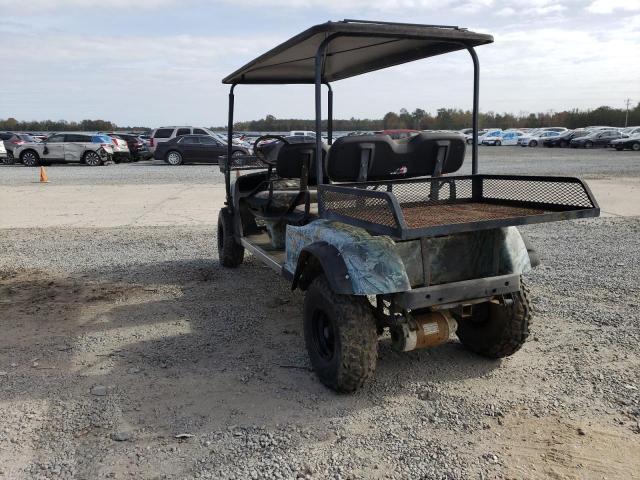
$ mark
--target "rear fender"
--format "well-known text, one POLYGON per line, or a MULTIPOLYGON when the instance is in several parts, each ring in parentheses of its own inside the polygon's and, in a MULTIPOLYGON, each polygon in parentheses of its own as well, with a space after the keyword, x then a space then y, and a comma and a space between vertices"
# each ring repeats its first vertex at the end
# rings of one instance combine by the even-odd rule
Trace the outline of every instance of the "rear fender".
POLYGON ((321 219, 300 227, 288 225, 286 233, 286 253, 285 270, 294 276, 294 288, 299 285, 304 288, 302 279, 311 276, 304 273, 307 266, 321 267, 335 292, 358 295, 374 295, 395 293, 405 291, 411 288, 408 276, 403 261, 396 251, 395 242, 386 236, 372 236, 363 229, 338 222, 321 219))
POLYGON ((316 276, 324 273, 333 292, 340 294, 353 294, 353 287, 351 283, 349 274, 343 259, 338 249, 326 242, 320 241, 309 245, 301 250, 292 282, 292 290, 294 290, 299 286, 302 291, 306 290, 316 276))

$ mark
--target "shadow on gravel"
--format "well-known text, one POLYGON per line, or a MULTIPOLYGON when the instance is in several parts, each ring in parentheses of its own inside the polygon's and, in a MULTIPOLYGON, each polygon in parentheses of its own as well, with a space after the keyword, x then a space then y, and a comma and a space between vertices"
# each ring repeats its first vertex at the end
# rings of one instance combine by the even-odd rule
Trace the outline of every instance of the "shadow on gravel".
POLYGON ((132 431, 138 443, 172 444, 177 433, 198 435, 236 425, 316 424, 329 417, 339 417, 366 409, 397 395, 416 395, 416 383, 449 383, 486 375, 501 364, 474 357, 454 342, 429 351, 400 354, 391 351, 388 341, 381 344, 376 379, 355 395, 337 395, 322 386, 310 370, 301 329, 302 294, 291 291, 287 283, 248 257, 238 270, 228 270, 209 259, 158 263, 125 270, 87 271, 68 279, 37 271, 2 276, 1 295, 6 299, 5 341, 0 346, 0 366, 13 364, 2 388, 3 400, 12 404, 30 403, 43 406, 34 463, 40 463, 64 441, 71 442, 78 471, 96 474, 96 447, 106 455, 113 442, 108 435, 121 429, 132 431), (97 396, 90 392, 97 385, 106 387, 107 395, 97 396))

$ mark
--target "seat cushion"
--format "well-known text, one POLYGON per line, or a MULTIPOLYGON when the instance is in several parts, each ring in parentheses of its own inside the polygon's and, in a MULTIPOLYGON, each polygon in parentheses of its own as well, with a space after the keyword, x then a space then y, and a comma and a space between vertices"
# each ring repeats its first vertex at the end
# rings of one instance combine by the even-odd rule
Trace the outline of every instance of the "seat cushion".
POLYGON ((463 165, 465 151, 465 141, 464 136, 457 134, 421 132, 405 142, 396 142, 387 135, 347 136, 337 139, 332 146, 327 157, 327 171, 331 181, 342 182, 356 182, 361 177, 373 181, 380 181, 436 175, 440 164, 442 174, 455 172, 463 165))
MULTIPOLYGON (((252 209, 258 210, 262 213, 285 213, 301 192, 297 189, 287 189, 285 190, 274 190, 270 204, 269 201, 269 191, 267 190, 260 191, 251 196, 246 198, 247 202, 252 209), (268 207, 268 212, 266 210, 268 207)), ((309 190, 311 202, 317 202, 317 190, 309 190)), ((304 197, 301 195, 301 201, 304 202, 304 197)))

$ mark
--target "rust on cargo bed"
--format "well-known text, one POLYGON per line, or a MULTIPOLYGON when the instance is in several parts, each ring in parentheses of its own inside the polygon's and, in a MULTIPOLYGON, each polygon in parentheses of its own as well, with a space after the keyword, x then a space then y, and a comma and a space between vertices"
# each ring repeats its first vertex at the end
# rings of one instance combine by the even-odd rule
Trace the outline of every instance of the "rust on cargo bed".
POLYGON ((544 210, 521 207, 514 207, 502 205, 479 203, 440 204, 426 203, 413 203, 400 206, 408 228, 419 228, 451 224, 481 221, 543 214, 544 210))

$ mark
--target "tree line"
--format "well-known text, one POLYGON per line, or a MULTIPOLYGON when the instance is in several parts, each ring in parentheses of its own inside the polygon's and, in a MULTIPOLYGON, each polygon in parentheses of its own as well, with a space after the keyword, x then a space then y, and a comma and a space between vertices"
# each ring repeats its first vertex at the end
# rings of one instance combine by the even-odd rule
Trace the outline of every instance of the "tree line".
MULTIPOLYGON (((482 112, 478 115, 480 128, 531 128, 553 126, 563 126, 569 128, 577 128, 592 125, 625 126, 626 109, 602 106, 592 110, 575 109, 556 112, 514 114, 510 113, 482 112)), ((433 114, 417 107, 412 113, 403 108, 398 112, 389 112, 380 119, 333 119, 333 131, 372 131, 386 129, 450 130, 458 130, 471 127, 472 115, 470 110, 440 108, 433 114)), ((19 121, 14 118, 0 119, 0 130, 21 131, 76 131, 151 130, 143 126, 120 126, 110 121, 89 119, 78 122, 61 120, 27 121, 19 121)), ((261 132, 268 131, 315 130, 315 121, 310 119, 278 119, 272 115, 268 115, 263 119, 234 123, 234 130, 239 131, 261 132)), ((640 125, 640 102, 633 108, 629 109, 627 125, 640 125)), ((323 130, 327 130, 327 123, 325 119, 322 123, 323 130)), ((211 127, 216 130, 223 130, 227 127, 211 127)))
POLYGON ((114 122, 98 119, 94 120, 90 119, 83 120, 79 122, 62 120, 24 121, 19 121, 14 118, 0 119, 0 130, 30 132, 51 131, 55 132, 68 131, 104 131, 106 132, 116 130, 151 130, 146 127, 117 126, 114 122))
MULTIPOLYGON (((480 112, 479 117, 479 128, 532 128, 552 126, 563 126, 571 129, 588 126, 603 125, 621 127, 625 125, 626 109, 602 106, 592 110, 584 110, 576 109, 557 112, 510 114, 512 113, 480 112)), ((333 119, 333 131, 372 131, 386 129, 447 130, 458 130, 470 127, 472 122, 472 112, 468 110, 445 108, 440 108, 433 114, 417 107, 412 113, 403 108, 398 112, 389 112, 381 119, 333 119)), ((315 130, 315 121, 303 119, 278 119, 272 115, 267 115, 264 119, 234 123, 234 129, 238 131, 272 131, 315 130)), ((627 125, 640 125, 640 102, 628 111, 627 125)), ((323 119, 322 129, 327 130, 327 122, 323 119)))

